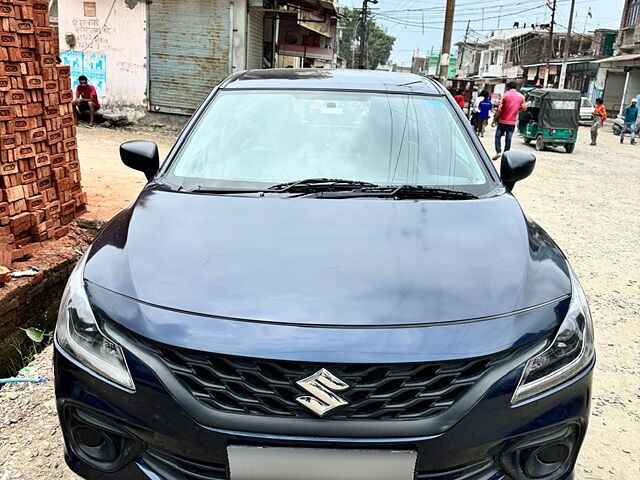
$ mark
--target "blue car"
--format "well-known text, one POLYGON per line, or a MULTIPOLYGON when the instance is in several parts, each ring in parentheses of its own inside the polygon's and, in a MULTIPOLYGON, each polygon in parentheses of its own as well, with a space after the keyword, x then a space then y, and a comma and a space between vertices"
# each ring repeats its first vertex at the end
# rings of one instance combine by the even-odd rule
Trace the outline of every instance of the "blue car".
POLYGON ((138 140, 121 145, 123 163, 144 173, 148 182, 135 202, 105 226, 72 273, 62 300, 55 337, 55 388, 68 465, 83 478, 97 480, 570 480, 587 430, 595 356, 592 321, 583 289, 561 250, 540 226, 524 215, 511 190, 532 172, 536 158, 529 153, 505 152, 498 173, 452 97, 438 82, 418 76, 380 72, 282 69, 244 72, 232 75, 215 88, 192 119, 161 166, 156 144, 138 140))

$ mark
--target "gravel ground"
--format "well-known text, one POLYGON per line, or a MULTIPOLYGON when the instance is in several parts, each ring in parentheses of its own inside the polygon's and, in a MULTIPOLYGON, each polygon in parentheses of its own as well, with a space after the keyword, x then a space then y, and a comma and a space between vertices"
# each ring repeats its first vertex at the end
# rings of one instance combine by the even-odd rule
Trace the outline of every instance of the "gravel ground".
MULTIPOLYGON (((517 185, 514 191, 525 211, 545 228, 562 247, 580 277, 589 298, 595 324, 598 358, 593 395, 591 425, 579 460, 577 480, 635 480, 640 478, 640 336, 636 322, 640 317, 640 163, 640 146, 620 145, 610 131, 602 131, 599 147, 588 147, 588 129, 581 129, 579 142, 573 155, 558 151, 537 152, 538 162, 532 177, 517 185)), ((64 465, 61 437, 56 417, 52 382, 39 385, 10 385, 0 390, 0 480, 23 478, 29 480, 77 479, 64 465)), ((132 201, 143 182, 139 173, 126 170, 117 159, 117 147, 120 142, 135 138, 156 139, 163 153, 167 151, 176 132, 144 133, 98 129, 90 131, 81 129, 79 135, 85 190, 89 193, 90 209, 88 218, 107 218, 132 201)), ((50 362, 51 348, 47 348, 30 366, 30 375, 52 376, 50 362)), ((483 141, 491 153, 493 130, 489 129, 483 141)), ((533 150, 514 137, 514 149, 533 150)))

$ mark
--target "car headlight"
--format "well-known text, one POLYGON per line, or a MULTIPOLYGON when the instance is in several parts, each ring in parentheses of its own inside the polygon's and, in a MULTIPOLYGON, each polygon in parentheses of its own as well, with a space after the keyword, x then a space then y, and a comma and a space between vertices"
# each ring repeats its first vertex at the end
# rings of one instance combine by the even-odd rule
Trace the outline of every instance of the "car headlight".
POLYGON ((568 311, 562 324, 550 346, 527 362, 520 382, 512 398, 512 404, 539 394, 569 380, 581 372, 591 364, 595 354, 593 328, 590 312, 583 290, 574 272, 570 270, 572 289, 571 299, 568 311))
POLYGON ((83 365, 100 375, 130 390, 136 390, 121 347, 105 336, 100 330, 86 294, 83 277, 84 267, 86 259, 86 254, 78 263, 71 274, 66 286, 60 306, 55 334, 57 342, 61 348, 83 365))

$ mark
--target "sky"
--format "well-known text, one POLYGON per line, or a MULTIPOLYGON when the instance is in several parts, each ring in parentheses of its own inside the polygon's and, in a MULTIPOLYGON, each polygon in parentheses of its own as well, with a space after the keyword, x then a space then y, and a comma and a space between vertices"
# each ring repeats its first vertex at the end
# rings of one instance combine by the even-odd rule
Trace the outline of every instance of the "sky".
MULTIPOLYGON (((419 48, 423 55, 432 49, 435 53, 440 50, 442 42, 442 32, 446 0, 378 0, 378 4, 369 4, 371 10, 377 23, 396 39, 390 60, 401 65, 409 66, 414 51, 419 48)), ((493 28, 513 28, 514 22, 520 22, 520 26, 534 22, 549 23, 551 10, 547 6, 547 0, 457 0, 451 51, 455 52, 455 43, 464 40, 468 20, 469 24, 468 42, 482 40, 493 28)), ((592 31, 597 28, 618 28, 625 0, 576 0, 573 31, 579 33, 592 31), (591 6, 592 18, 587 16, 591 6)), ((570 0, 557 0, 556 29, 566 32, 570 10, 570 0)), ((336 0, 340 6, 362 8, 362 0, 336 0)))

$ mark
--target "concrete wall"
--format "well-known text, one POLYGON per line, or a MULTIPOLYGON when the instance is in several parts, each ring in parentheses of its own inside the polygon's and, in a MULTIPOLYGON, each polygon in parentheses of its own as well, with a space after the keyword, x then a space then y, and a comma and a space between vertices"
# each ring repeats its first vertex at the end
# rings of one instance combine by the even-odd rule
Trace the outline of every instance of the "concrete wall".
POLYGON ((232 73, 246 69, 246 61, 247 57, 246 44, 246 39, 248 12, 247 0, 234 0, 230 3, 232 4, 233 18, 233 26, 234 30, 233 34, 232 55, 232 73))
MULTIPOLYGON (((93 58, 104 59, 105 70, 104 87, 99 93, 105 92, 100 99, 105 111, 115 111, 132 107, 142 114, 147 102, 147 6, 144 1, 132 0, 95 0, 96 6, 95 17, 90 9, 85 12, 85 2, 78 0, 59 0, 59 28, 61 57, 72 59, 83 53, 86 57, 95 54, 93 58), (76 36, 76 44, 72 49, 65 43, 65 36, 68 32, 76 36), (76 52, 71 54, 64 53, 69 51, 76 52)), ((98 78, 101 73, 94 73, 98 78)))
POLYGON ((490 78, 501 77, 504 75, 503 69, 504 53, 503 47, 498 48, 492 48, 481 52, 481 55, 479 71, 479 75, 490 78), (491 59, 492 53, 496 56, 494 64, 491 64, 491 59))

